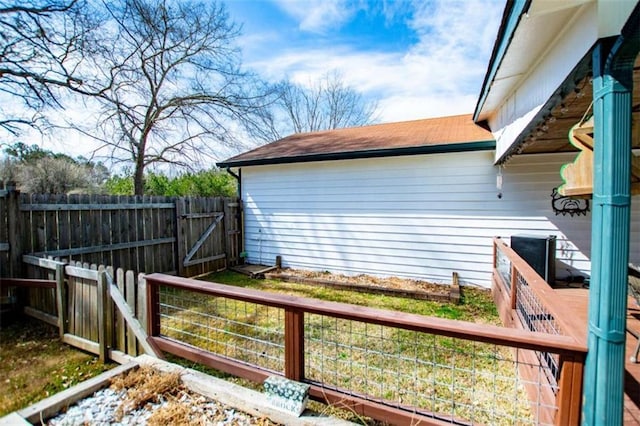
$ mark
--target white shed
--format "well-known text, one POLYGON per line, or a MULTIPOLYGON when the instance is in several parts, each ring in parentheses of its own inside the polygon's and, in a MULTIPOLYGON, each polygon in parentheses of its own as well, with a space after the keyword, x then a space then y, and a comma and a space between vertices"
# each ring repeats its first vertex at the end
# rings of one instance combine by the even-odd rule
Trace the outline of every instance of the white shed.
MULTIPOLYGON (((492 267, 492 240, 494 236, 509 237, 514 234, 557 237, 557 277, 564 277, 577 271, 589 274, 590 215, 557 215, 552 207, 552 190, 562 183, 558 170, 575 156, 571 153, 522 155, 516 157, 502 170, 494 166, 495 142, 491 133, 473 122, 471 114, 293 135, 221 162, 218 166, 230 169, 241 177, 240 192, 244 208, 244 245, 248 263, 272 265, 277 255, 282 256, 283 266, 336 273, 407 277, 449 283, 453 272, 458 272, 462 284, 490 286, 492 267), (502 189, 496 184, 501 173, 502 189)), ((634 213, 633 244, 640 242, 640 222, 634 213)), ((631 254, 637 258, 640 252, 637 246, 631 254)))

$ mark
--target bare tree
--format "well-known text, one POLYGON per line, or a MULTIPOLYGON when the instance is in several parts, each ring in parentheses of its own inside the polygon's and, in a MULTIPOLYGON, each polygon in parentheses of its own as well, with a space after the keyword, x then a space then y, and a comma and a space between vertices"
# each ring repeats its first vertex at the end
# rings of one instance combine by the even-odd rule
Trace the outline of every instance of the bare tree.
POLYGON ((252 89, 250 76, 241 71, 239 51, 233 45, 240 29, 230 21, 224 6, 213 1, 195 2, 164 0, 123 0, 116 2, 104 2, 116 29, 112 40, 105 40, 112 47, 105 56, 102 67, 103 75, 93 83, 96 88, 107 87, 97 99, 100 103, 100 134, 91 134, 100 140, 105 148, 110 149, 112 161, 133 162, 135 194, 142 194, 144 189, 144 171, 151 164, 165 163, 190 168, 205 156, 210 155, 215 144, 231 146, 237 143, 229 128, 240 120, 246 120, 262 98, 252 89))
POLYGON ((361 94, 351 87, 346 85, 341 75, 334 71, 326 74, 319 80, 308 85, 304 86, 287 81, 280 82, 276 87, 277 100, 264 109, 260 118, 260 125, 250 129, 250 133, 258 139, 267 142, 279 139, 289 134, 325 130, 371 124, 375 119, 378 103, 366 101, 361 94))
POLYGON ((78 0, 26 0, 14 1, 0 0, 0 128, 16 135, 25 126, 35 127, 42 117, 39 113, 46 106, 59 106, 59 89, 83 92, 82 81, 77 72, 84 58, 89 36, 95 27, 86 13, 85 4, 78 0))

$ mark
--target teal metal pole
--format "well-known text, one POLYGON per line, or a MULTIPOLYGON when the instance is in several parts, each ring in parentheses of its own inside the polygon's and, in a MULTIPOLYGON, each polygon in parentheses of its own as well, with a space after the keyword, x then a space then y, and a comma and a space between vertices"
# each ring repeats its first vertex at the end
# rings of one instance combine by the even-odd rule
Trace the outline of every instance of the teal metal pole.
POLYGON ((594 159, 591 264, 591 279, 589 301, 588 352, 585 368, 582 421, 584 425, 623 425, 625 342, 630 221, 631 106, 633 65, 620 67, 615 54, 622 40, 620 38, 599 41, 593 53, 594 140, 594 159))

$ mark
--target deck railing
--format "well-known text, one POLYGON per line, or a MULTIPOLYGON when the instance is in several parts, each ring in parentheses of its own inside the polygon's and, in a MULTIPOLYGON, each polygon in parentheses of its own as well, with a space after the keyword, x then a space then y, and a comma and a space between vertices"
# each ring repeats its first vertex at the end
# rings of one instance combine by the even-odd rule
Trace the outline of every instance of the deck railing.
POLYGON ((579 424, 582 369, 586 348, 572 337, 436 318, 265 292, 157 274, 146 275, 149 340, 162 350, 259 383, 273 373, 311 384, 311 397, 393 424, 523 424, 579 424), (556 371, 538 359, 537 353, 551 353, 557 360, 556 371), (549 376, 558 378, 551 383, 549 376))
MULTIPOLYGON (((564 308, 554 296, 554 290, 539 274, 500 238, 494 238, 494 261, 493 284, 494 299, 503 323, 507 326, 528 331, 543 333, 553 336, 565 336, 570 337, 586 351, 584 324, 579 324, 574 316, 564 308)), ((562 370, 562 359, 552 352, 541 351, 525 354, 530 365, 538 363, 544 370, 550 387, 554 387, 561 380, 562 370)), ((575 378, 579 383, 580 390, 582 377, 580 375, 575 378)), ((521 369, 521 375, 528 375, 527 369, 521 369)), ((580 399, 580 392, 574 397, 580 399)), ((529 389, 530 393, 537 390, 529 389)))

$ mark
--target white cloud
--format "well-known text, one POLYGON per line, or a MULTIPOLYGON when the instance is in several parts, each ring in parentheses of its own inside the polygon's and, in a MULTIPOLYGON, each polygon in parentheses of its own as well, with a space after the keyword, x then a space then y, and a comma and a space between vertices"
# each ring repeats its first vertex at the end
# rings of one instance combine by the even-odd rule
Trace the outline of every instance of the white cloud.
MULTIPOLYGON (((244 64, 272 82, 288 77, 302 84, 315 81, 332 69, 338 70, 347 84, 359 91, 367 98, 378 101, 380 122, 389 122, 473 112, 498 28, 504 2, 475 0, 455 1, 440 0, 436 2, 415 2, 409 22, 417 37, 416 42, 404 51, 377 51, 373 45, 365 52, 348 45, 335 44, 326 49, 313 45, 294 49, 286 47, 291 40, 281 40, 282 35, 276 23, 265 28, 264 33, 253 32, 239 39, 245 54, 244 64)), ((366 7, 361 4, 349 3, 333 0, 317 4, 305 1, 277 0, 280 7, 297 20, 301 28, 317 31, 326 31, 346 23, 355 9, 366 7)), ((74 134, 57 132, 44 136, 34 134, 24 138, 24 142, 35 143, 56 151, 66 151, 73 155, 90 155, 96 143, 74 134)), ((382 10, 388 20, 407 17, 408 2, 389 2, 382 3, 382 10)), ((67 114, 76 122, 83 122, 86 112, 81 104, 67 114)))
POLYGON ((276 3, 280 9, 299 22, 299 28, 304 31, 315 33, 323 33, 333 28, 338 27, 347 21, 357 9, 350 2, 343 0, 327 0, 318 2, 314 2, 294 0, 275 0, 274 3, 276 3))
POLYGON ((346 83, 363 93, 367 98, 378 99, 380 110, 380 119, 384 122, 473 112, 498 28, 503 4, 478 0, 460 1, 441 0, 436 2, 416 2, 412 19, 409 24, 417 34, 419 40, 405 52, 378 52, 374 50, 367 52, 358 51, 349 46, 334 46, 330 49, 310 48, 270 52, 269 57, 247 64, 267 78, 274 80, 289 78, 301 84, 316 80, 328 71, 336 69, 340 71, 346 83))

